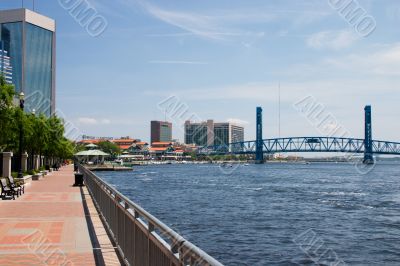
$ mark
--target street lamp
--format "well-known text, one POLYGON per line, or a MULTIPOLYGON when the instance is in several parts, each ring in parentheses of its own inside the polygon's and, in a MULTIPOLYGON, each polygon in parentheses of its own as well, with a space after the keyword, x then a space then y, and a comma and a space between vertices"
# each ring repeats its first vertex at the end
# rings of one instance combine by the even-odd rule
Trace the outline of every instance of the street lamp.
MULTIPOLYGON (((21 118, 19 130, 19 167, 18 178, 23 178, 22 162, 23 144, 23 126, 22 115, 21 118)), ((24 111, 24 105, 25 99, 24 101, 25 96, 23 92, 22 91, 19 95, 19 101, 22 112, 24 111)))

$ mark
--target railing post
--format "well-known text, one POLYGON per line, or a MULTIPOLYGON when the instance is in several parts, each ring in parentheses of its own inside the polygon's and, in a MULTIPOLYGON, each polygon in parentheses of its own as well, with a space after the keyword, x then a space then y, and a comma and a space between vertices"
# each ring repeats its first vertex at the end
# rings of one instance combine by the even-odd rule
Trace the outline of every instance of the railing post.
POLYGON ((152 233, 155 229, 154 224, 149 221, 148 222, 148 236, 147 234, 148 240, 147 238, 148 242, 148 247, 147 251, 148 255, 148 262, 150 266, 151 250, 151 239, 150 237, 152 233))

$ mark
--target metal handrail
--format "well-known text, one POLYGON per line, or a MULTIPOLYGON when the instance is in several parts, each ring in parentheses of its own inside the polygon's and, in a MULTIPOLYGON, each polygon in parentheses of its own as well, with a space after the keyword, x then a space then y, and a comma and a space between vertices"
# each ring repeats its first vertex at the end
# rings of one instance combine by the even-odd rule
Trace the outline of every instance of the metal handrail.
POLYGON ((150 256, 150 243, 156 247, 155 253, 159 252, 163 252, 163 260, 166 256, 169 260, 165 265, 177 265, 222 266, 222 264, 202 250, 181 236, 140 206, 129 199, 102 179, 83 166, 79 164, 79 171, 84 174, 84 179, 87 187, 113 238, 121 254, 128 265, 134 265, 134 257, 139 254, 131 254, 138 244, 134 242, 134 247, 121 243, 125 243, 127 238, 133 238, 125 232, 120 232, 118 225, 122 225, 125 230, 127 225, 134 227, 131 232, 139 229, 143 231, 147 231, 145 236, 149 244, 146 254, 140 254, 140 256, 149 256, 145 261, 150 265, 150 260, 154 260, 150 256), (126 222, 126 218, 133 222, 133 225, 126 222), (117 215, 109 215, 112 209, 117 215), (115 206, 110 206, 112 201, 115 206))

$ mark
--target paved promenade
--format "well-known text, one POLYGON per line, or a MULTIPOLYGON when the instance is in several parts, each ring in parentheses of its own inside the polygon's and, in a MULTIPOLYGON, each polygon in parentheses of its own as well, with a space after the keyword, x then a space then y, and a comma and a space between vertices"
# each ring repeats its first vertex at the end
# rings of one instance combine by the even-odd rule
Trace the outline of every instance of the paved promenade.
POLYGON ((86 188, 73 187, 74 179, 72 166, 67 166, 49 175, 38 181, 33 181, 25 189, 25 194, 14 200, 0 201, 0 265, 120 265, 115 250, 106 233, 97 214, 86 188))

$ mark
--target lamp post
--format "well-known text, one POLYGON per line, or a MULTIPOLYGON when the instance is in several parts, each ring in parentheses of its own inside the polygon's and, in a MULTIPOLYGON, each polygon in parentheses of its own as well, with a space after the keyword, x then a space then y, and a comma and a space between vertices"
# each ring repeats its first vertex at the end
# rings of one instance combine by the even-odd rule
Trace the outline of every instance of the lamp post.
MULTIPOLYGON (((23 178, 22 162, 23 144, 23 126, 22 115, 21 118, 19 129, 19 167, 18 178, 23 178)), ((23 92, 22 91, 19 95, 19 100, 20 106, 22 113, 24 110, 24 96, 25 96, 23 92)))

